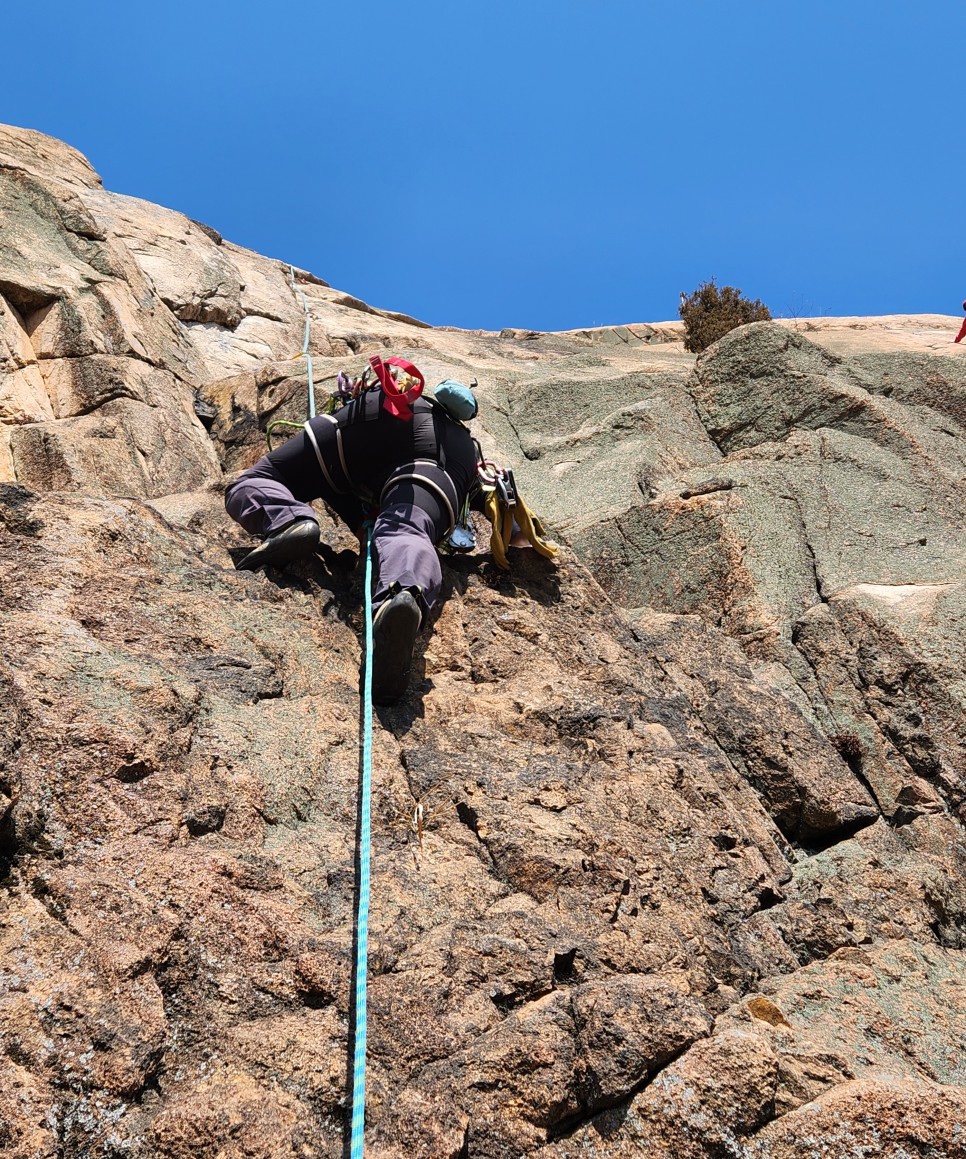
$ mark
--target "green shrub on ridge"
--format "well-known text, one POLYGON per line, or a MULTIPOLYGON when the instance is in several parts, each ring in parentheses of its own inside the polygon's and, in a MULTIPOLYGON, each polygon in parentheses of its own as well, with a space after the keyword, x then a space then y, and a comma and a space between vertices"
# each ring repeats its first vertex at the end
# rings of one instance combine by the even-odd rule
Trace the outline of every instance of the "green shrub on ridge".
POLYGON ((742 296, 741 291, 731 286, 718 287, 713 279, 701 284, 689 295, 680 294, 679 313, 684 322, 685 330, 684 346, 687 351, 699 353, 736 327, 752 322, 770 320, 772 316, 768 308, 759 300, 752 301, 742 296))

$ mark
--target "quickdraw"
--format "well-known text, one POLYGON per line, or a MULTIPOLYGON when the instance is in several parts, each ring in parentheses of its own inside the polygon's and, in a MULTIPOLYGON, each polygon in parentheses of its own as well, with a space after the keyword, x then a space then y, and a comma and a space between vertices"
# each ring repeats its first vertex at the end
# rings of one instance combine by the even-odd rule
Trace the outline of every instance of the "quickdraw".
POLYGON ((539 519, 529 511, 517 488, 512 470, 498 467, 489 460, 481 459, 478 468, 479 485, 483 493, 484 510, 492 525, 491 550, 495 562, 502 570, 509 570, 508 549, 519 531, 531 545, 541 556, 553 560, 558 552, 557 545, 550 541, 539 519))

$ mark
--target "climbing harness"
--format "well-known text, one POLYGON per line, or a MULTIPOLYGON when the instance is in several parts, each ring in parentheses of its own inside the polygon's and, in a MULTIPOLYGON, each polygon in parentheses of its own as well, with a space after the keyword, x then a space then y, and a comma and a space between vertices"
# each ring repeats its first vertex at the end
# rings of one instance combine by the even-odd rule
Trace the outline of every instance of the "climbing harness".
MULTIPOLYGON (((469 386, 448 379, 441 382, 434 388, 432 396, 423 396, 425 385, 424 376, 415 365, 401 358, 395 357, 384 361, 377 357, 371 357, 362 375, 354 376, 343 370, 338 372, 335 392, 330 396, 324 409, 326 414, 333 414, 343 406, 371 390, 381 388, 384 396, 383 409, 408 421, 411 416, 411 404, 417 397, 425 397, 433 406, 440 407, 453 420, 460 423, 468 422, 478 414, 478 404, 474 391, 479 385, 474 377, 469 386)), ((366 418, 373 417, 367 410, 366 418)))
POLYGON ((409 481, 417 483, 431 492, 440 500, 447 514, 448 520, 447 536, 454 530, 458 520, 459 497, 455 485, 449 475, 432 459, 417 459, 401 465, 393 471, 387 479, 378 500, 380 507, 395 486, 404 481, 409 481))
POLYGON ((361 762, 359 803, 358 896, 355 933, 355 985, 353 1045, 353 1076, 350 1142, 350 1159, 363 1159, 365 1116, 365 1083, 367 1028, 367 959, 370 892, 372 722, 372 665, 373 645, 371 524, 366 524, 365 611, 365 644, 363 686, 363 738, 361 762))
MULTIPOLYGON (((447 423, 455 421, 449 410, 436 400, 422 396, 425 381, 421 371, 406 359, 371 357, 362 375, 354 377, 341 370, 337 376, 336 389, 322 414, 304 424, 305 436, 327 485, 337 495, 351 494, 379 508, 398 484, 412 481, 435 495, 446 515, 445 536, 452 534, 461 518, 462 499, 447 468, 445 445, 439 434, 440 416, 445 414, 447 423), (412 458, 399 464, 380 484, 380 490, 369 490, 365 480, 365 465, 385 452, 392 453, 397 443, 399 422, 409 423, 412 458)), ((475 409, 475 400, 467 388, 448 382, 452 393, 459 387, 461 401, 475 409)))

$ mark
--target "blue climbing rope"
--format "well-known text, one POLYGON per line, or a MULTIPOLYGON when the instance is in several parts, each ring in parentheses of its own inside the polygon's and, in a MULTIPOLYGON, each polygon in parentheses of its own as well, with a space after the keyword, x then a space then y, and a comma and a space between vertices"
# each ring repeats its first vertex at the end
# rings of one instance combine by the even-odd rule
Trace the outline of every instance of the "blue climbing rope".
POLYGON ((365 606, 365 644, 363 678, 363 733, 359 804, 359 857, 358 904, 356 920, 355 999, 352 1106, 350 1145, 350 1159, 363 1159, 365 1116, 365 1077, 367 1026, 367 956, 370 895, 370 857, 371 835, 370 821, 372 744, 372 658, 373 650, 371 525, 366 524, 365 606))
MULTIPOLYGON (((372 720, 372 657, 373 649, 371 524, 366 524, 365 609, 365 625, 363 729, 358 823, 358 904, 356 918, 355 988, 353 1042, 353 1073, 350 1140, 350 1159, 364 1159, 366 1046, 367 1042, 367 982, 368 930, 370 899, 372 720)), ((300 356, 306 359, 308 386, 308 414, 310 419, 316 417, 312 359, 309 349, 311 333, 311 314, 306 296, 296 284, 294 267, 290 265, 290 286, 302 304, 304 318, 303 344, 300 356)))
POLYGON ((303 309, 304 321, 303 345, 300 354, 293 357, 303 356, 306 360, 308 381, 308 410, 310 419, 316 417, 312 359, 309 350, 311 327, 311 313, 305 293, 296 285, 294 267, 290 265, 290 284, 293 291, 299 299, 303 309))

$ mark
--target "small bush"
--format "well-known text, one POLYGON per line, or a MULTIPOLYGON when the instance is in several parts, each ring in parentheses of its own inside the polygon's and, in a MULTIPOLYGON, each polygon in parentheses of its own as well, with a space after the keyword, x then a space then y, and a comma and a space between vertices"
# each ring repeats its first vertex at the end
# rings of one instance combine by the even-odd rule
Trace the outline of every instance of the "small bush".
POLYGON ((690 295, 680 294, 679 313, 685 324, 684 348, 691 352, 699 353, 736 327, 752 322, 770 320, 772 316, 768 308, 759 300, 752 301, 742 296, 740 290, 730 286, 718 287, 713 279, 698 286, 690 295))

